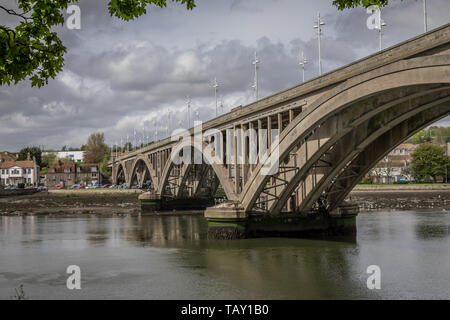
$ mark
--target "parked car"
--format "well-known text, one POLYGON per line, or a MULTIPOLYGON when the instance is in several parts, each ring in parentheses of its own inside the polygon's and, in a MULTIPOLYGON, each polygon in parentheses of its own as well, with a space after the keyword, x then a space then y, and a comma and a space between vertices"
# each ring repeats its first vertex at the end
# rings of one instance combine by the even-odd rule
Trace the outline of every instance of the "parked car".
POLYGON ((81 186, 80 185, 80 184, 75 184, 71 186, 70 189, 75 189, 81 186))
POLYGON ((40 186, 36 189, 39 191, 46 191, 49 189, 45 186, 40 186))
POLYGON ((58 189, 64 189, 65 187, 65 185, 63 184, 58 185, 54 186, 58 189))
POLYGON ((106 184, 101 187, 103 188, 109 188, 112 186, 110 184, 106 184))

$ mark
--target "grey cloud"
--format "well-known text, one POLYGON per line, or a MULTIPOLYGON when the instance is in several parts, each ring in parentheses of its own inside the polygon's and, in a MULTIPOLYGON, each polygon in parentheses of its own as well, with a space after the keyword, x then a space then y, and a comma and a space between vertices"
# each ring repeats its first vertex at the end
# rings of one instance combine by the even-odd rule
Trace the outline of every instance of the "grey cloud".
MULTIPOLYGON (((260 61, 260 83, 261 97, 299 84, 300 75, 298 60, 299 51, 304 50, 309 61, 306 71, 307 79, 318 75, 317 52, 317 39, 312 27, 315 12, 320 9, 326 22, 322 48, 324 71, 329 71, 377 51, 376 35, 365 27, 366 14, 361 8, 340 12, 330 6, 331 0, 301 2, 288 0, 278 1, 266 0, 236 1, 200 0, 198 8, 190 13, 177 4, 165 9, 151 8, 149 15, 127 23, 110 17, 106 10, 106 1, 84 1, 79 2, 82 10, 82 30, 71 30, 61 27, 57 29, 68 49, 64 71, 42 89, 30 88, 28 83, 0 87, 0 149, 18 150, 24 146, 38 144, 57 149, 63 145, 80 146, 91 132, 104 131, 108 143, 114 143, 127 135, 132 136, 134 128, 142 131, 143 123, 152 138, 154 133, 153 121, 156 120, 159 137, 168 125, 168 113, 172 113, 172 125, 178 124, 187 125, 186 95, 192 98, 192 120, 198 110, 200 119, 206 120, 214 116, 215 104, 212 83, 215 76, 220 84, 219 93, 223 98, 226 110, 252 101, 253 67, 251 63, 256 48, 260 61), (290 22, 284 25, 282 20, 271 19, 272 15, 290 22)), ((386 43, 394 43, 404 40, 421 32, 421 22, 411 23, 412 17, 420 16, 417 5, 404 2, 385 9, 383 15, 389 25, 386 31, 386 43)), ((449 2, 444 0, 435 0, 438 5, 429 7, 433 27, 448 21, 449 2)))

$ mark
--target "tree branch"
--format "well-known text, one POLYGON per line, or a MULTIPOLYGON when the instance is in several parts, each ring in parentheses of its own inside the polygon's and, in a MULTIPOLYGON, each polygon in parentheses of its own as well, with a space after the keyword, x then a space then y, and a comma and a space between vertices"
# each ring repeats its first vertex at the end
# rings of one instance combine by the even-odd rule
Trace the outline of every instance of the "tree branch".
POLYGON ((0 9, 2 9, 7 13, 11 15, 14 15, 20 17, 26 21, 33 19, 30 17, 26 17, 24 14, 26 13, 18 13, 11 9, 8 9, 1 5, 0 4, 0 9))

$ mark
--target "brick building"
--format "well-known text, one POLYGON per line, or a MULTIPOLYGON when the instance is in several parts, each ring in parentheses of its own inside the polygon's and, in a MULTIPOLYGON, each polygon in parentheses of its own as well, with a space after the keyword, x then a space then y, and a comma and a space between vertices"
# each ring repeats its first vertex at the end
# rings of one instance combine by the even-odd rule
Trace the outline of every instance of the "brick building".
POLYGON ((88 185, 89 184, 94 184, 94 185, 102 183, 98 165, 96 164, 87 164, 65 163, 58 162, 49 169, 45 177, 45 185, 48 187, 54 187, 57 185, 63 185, 66 187, 70 187, 76 184, 88 185))

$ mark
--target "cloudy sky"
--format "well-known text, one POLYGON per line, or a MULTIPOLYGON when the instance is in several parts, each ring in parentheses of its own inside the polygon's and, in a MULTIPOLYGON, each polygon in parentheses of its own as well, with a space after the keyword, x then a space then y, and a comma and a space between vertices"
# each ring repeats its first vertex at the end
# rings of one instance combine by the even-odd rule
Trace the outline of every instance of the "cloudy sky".
MULTIPOLYGON (((319 10, 325 23, 322 44, 323 69, 327 72, 378 51, 378 32, 366 28, 367 15, 363 7, 341 12, 331 5, 332 0, 198 0, 194 11, 186 11, 183 6, 171 4, 165 9, 149 7, 148 14, 130 22, 123 22, 107 14, 107 0, 81 0, 79 4, 81 11, 81 30, 70 30, 63 26, 57 30, 67 48, 64 71, 42 89, 32 88, 29 82, 0 87, 0 150, 18 151, 25 146, 39 145, 48 148, 60 148, 64 145, 78 147, 85 143, 89 134, 95 132, 104 132, 107 144, 125 142, 127 134, 132 141, 135 127, 140 137, 144 129, 151 140, 157 130, 159 139, 165 137, 168 130, 180 126, 187 127, 186 96, 191 98, 192 118, 211 119, 215 113, 213 81, 217 78, 225 112, 236 106, 253 102, 253 67, 251 63, 256 49, 260 60, 260 97, 266 96, 299 84, 301 75, 297 60, 300 50, 304 51, 308 59, 306 79, 318 76, 317 39, 313 24, 319 10)), ((387 47, 415 36, 423 32, 422 0, 392 1, 383 11, 383 19, 387 24, 382 46, 387 47)), ((429 30, 449 22, 450 0, 430 0, 428 4, 429 30)), ((10 17, 0 14, 1 23, 15 23, 10 17)), ((450 125, 450 118, 445 118, 440 124, 450 125)), ((14 4, 14 0, 1 1, 14 4)))

